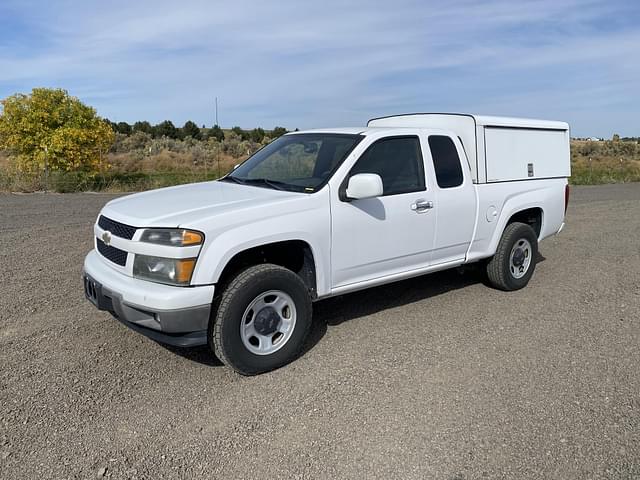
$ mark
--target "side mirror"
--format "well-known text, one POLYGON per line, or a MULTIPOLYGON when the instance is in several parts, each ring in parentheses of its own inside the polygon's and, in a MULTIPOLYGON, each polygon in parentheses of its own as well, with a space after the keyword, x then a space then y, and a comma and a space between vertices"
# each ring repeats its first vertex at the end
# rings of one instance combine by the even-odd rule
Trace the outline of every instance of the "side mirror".
POLYGON ((364 199, 382 196, 383 192, 383 185, 381 177, 379 175, 370 173, 363 173, 354 175, 349 178, 348 185, 346 191, 347 199, 364 199))

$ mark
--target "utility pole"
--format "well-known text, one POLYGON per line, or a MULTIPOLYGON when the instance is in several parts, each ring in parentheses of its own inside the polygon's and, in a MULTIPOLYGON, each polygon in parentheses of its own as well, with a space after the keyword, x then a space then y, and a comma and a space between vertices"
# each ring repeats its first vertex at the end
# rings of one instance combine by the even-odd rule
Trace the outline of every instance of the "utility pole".
MULTIPOLYGON (((215 100, 215 125, 219 127, 218 118, 218 98, 216 95, 215 100)), ((217 178, 220 178, 220 171, 219 156, 219 152, 216 148, 216 154, 217 166, 218 166, 217 170, 218 170, 217 174, 217 178)))

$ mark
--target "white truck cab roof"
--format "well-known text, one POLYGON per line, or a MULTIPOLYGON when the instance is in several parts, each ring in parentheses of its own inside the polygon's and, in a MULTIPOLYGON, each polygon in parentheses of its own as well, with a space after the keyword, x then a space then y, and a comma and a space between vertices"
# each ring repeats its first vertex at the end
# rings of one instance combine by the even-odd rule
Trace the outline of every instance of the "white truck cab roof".
POLYGON ((454 132, 448 129, 432 127, 412 127, 408 126, 392 127, 383 126, 379 127, 348 127, 326 128, 303 130, 289 133, 286 135, 307 134, 338 134, 359 135, 368 136, 382 134, 396 135, 406 133, 415 134, 416 130, 424 131, 428 131, 429 133, 440 134, 444 133, 449 134, 454 134, 454 132))

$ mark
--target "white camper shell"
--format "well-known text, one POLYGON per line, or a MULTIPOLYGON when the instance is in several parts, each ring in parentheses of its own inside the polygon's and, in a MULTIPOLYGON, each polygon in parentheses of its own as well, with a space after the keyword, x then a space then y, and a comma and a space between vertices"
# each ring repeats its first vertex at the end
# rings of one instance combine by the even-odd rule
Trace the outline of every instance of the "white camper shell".
POLYGON ((570 145, 569 125, 565 122, 542 120, 446 113, 418 113, 375 118, 368 121, 367 127, 398 127, 447 129, 455 133, 461 141, 468 157, 474 183, 489 183, 556 178, 566 178, 570 176, 570 165, 568 161, 570 145))

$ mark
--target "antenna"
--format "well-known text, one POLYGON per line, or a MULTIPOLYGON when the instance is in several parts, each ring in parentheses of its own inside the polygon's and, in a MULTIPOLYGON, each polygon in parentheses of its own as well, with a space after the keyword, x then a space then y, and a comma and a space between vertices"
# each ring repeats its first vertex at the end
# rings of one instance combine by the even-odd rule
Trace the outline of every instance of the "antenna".
POLYGON ((215 125, 219 125, 218 120, 218 98, 216 95, 215 100, 215 125))

